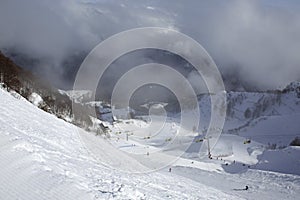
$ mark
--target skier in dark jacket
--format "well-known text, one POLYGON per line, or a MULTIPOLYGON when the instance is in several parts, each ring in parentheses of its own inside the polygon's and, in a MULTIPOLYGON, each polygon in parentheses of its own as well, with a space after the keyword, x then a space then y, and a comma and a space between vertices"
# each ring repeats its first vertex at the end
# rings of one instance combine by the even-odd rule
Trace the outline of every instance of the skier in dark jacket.
POLYGON ((232 190, 239 191, 245 191, 249 189, 249 186, 246 185, 245 188, 241 189, 234 189, 232 190))

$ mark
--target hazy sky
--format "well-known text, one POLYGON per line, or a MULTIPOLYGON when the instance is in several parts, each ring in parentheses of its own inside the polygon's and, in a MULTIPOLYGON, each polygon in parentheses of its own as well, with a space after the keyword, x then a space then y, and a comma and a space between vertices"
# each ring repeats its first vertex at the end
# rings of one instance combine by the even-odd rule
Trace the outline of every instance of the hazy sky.
POLYGON ((53 82, 64 84, 69 72, 73 70, 71 65, 67 68, 65 63, 72 63, 71 59, 83 53, 87 53, 100 42, 113 34, 132 28, 148 26, 155 26, 172 28, 180 31, 194 38, 204 46, 216 62, 223 76, 230 74, 239 80, 252 84, 259 88, 265 89, 282 87, 292 81, 300 79, 300 2, 296 0, 232 0, 228 1, 216 0, 150 0, 146 1, 136 0, 100 0, 96 1, 46 0, 0 0, 0 49, 13 50, 30 58, 41 61, 33 70, 47 75, 53 82))

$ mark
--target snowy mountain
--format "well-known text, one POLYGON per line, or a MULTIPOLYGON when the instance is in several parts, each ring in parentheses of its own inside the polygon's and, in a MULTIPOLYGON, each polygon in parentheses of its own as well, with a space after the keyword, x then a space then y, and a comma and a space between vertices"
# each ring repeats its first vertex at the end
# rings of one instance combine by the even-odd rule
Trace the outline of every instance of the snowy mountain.
MULTIPOLYGON (((77 132, 82 130, 38 109, 27 102, 16 99, 6 92, 0 89, 1 103, 1 114, 0 118, 1 124, 1 152, 0 156, 1 164, 0 178, 6 182, 0 185, 0 196, 5 199, 106 199, 111 198, 122 199, 126 198, 137 199, 188 198, 195 198, 200 197, 199 192, 203 194, 203 198, 209 197, 220 198, 230 198, 231 196, 220 191, 181 177, 175 175, 171 176, 167 173, 162 172, 149 175, 140 175, 124 174, 118 171, 110 170, 99 163, 88 153, 81 141, 77 132)), ((92 138, 99 140, 99 144, 103 143, 102 138, 96 138, 91 135, 92 138)), ((122 154, 109 155, 115 157, 122 157, 122 154)))
MULTIPOLYGON (((123 149, 125 143, 119 143, 118 149, 107 144, 107 139, 88 133, 54 116, 39 109, 25 100, 20 100, 15 98, 7 92, 0 89, 0 95, 1 99, 0 104, 0 135, 1 151, 0 156, 1 178, 6 183, 0 185, 0 196, 6 199, 131 199, 250 199, 264 198, 271 199, 294 199, 299 196, 300 182, 299 176, 256 170, 241 164, 223 160, 205 160, 199 161, 192 159, 182 158, 172 164, 172 173, 165 168, 148 174, 133 174, 111 169, 95 158, 86 145, 86 140, 94 143, 103 153, 102 161, 116 159, 123 163, 124 167, 134 170, 142 166, 135 160, 125 155, 123 149), (248 190, 243 190, 246 185, 250 186, 248 190), (82 142, 82 135, 86 136, 82 142)), ((258 159, 254 154, 257 143, 253 142, 246 147, 242 143, 243 137, 232 136, 231 142, 238 145, 240 149, 233 149, 233 153, 238 155, 246 161, 247 149, 251 147, 252 151, 250 157, 258 159)), ((289 151, 289 155, 297 158, 300 148, 289 147, 284 151, 289 151)), ((265 154, 262 159, 266 161, 271 157, 265 154)), ((136 147, 144 145, 135 141, 136 147)), ((272 158, 280 162, 281 158, 272 158)), ((297 159, 293 162, 298 166, 297 159)), ((220 142, 227 142, 221 138, 220 142)), ((128 143, 135 142, 129 139, 128 143)), ((162 152, 161 156, 166 153, 162 152)), ((190 152, 190 156, 194 155, 190 152)))
POLYGON ((81 199, 234 199, 299 199, 300 193, 300 50, 299 0, 223 1, 207 1, 153 0, 141 1, 119 0, 67 0, 63 1, 37 0, 9 0, 0 2, 0 200, 81 199), (146 63, 167 66, 186 80, 195 92, 196 98, 185 95, 178 77, 169 72, 164 74, 161 67, 135 74, 130 74, 146 63), (119 33, 138 28, 141 32, 143 27, 165 28, 163 41, 158 37, 135 37, 122 38, 133 32, 119 33), (131 88, 140 85, 134 83, 137 78, 142 82, 153 75, 151 83, 139 87, 132 93, 126 92, 131 88), (215 73, 211 74, 209 67, 217 65, 222 81, 214 81, 215 73), (95 91, 90 91, 94 81, 89 74, 99 75, 95 91), (223 81, 225 88, 215 94, 215 86, 223 81), (218 103, 223 93, 227 103, 212 105, 214 98, 218 103), (108 64, 109 59, 114 53, 121 55, 108 64), (95 66, 96 72, 84 67, 85 64, 95 66), (101 44, 106 51, 96 53, 101 44), (197 52, 192 49, 196 46, 203 49, 197 52), (75 91, 77 83, 85 83, 75 91), (83 75, 81 81, 77 82, 79 73, 83 75), (114 90, 120 85, 125 87, 114 90))
MULTIPOLYGON (((23 70, 2 55, 1 63, 0 116, 0 166, 2 170, 0 176, 7 184, 0 184, 0 196, 6 199, 121 199, 256 199, 294 199, 299 196, 300 182, 300 150, 299 146, 289 146, 299 136, 300 98, 300 86, 298 82, 293 82, 281 91, 273 91, 256 93, 244 92, 227 92, 227 116, 223 132, 215 147, 211 149, 211 158, 199 159, 199 150, 206 141, 204 137, 210 118, 210 95, 202 95, 198 97, 201 114, 200 129, 195 133, 187 133, 179 137, 180 144, 172 144, 180 127, 179 120, 180 112, 171 112, 164 126, 160 128, 162 119, 158 118, 149 119, 130 108, 131 116, 114 120, 110 104, 99 101, 90 101, 90 91, 64 91, 44 86, 28 72, 24 74, 23 70), (86 111, 96 108, 99 119, 90 118, 89 112, 83 112, 81 117, 90 120, 90 125, 84 120, 85 128, 94 132, 87 132, 67 122, 82 126, 72 115, 71 106, 72 101, 86 111), (60 105, 67 109, 65 115, 58 107, 54 105, 60 105), (153 136, 147 133, 152 130, 158 130, 157 134, 153 136), (247 184, 249 190, 243 190, 247 184)), ((148 109, 152 106, 165 107, 176 107, 174 103, 150 102, 143 106, 148 109)), ((117 115, 124 115, 123 109, 117 109, 117 115)))

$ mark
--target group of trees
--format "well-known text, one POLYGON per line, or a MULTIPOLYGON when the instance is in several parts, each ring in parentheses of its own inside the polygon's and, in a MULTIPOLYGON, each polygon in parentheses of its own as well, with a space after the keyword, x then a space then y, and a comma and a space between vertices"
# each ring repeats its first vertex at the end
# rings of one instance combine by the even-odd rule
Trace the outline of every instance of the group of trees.
POLYGON ((290 146, 300 146, 300 138, 298 137, 296 137, 290 144, 290 146))
POLYGON ((29 72, 24 70, 18 66, 0 52, 0 82, 3 88, 4 88, 8 91, 12 90, 18 93, 23 97, 28 100, 31 94, 35 93, 41 96, 44 101, 38 106, 45 111, 55 115, 58 117, 88 130, 93 124, 88 114, 91 113, 91 106, 85 105, 78 103, 73 103, 67 95, 60 94, 58 90, 52 87, 46 82, 40 79, 29 72), (72 106, 75 106, 77 111, 76 116, 73 112, 72 106))

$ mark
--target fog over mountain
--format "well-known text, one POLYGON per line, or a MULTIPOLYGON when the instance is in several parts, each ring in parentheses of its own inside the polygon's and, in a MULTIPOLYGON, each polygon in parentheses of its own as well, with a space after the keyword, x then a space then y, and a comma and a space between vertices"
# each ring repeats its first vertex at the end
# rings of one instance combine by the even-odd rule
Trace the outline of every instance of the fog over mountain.
MULTIPOLYGON (((256 89, 261 90, 282 88, 292 81, 300 80, 300 14, 296 12, 300 5, 297 0, 261 0, 245 1, 233 0, 229 1, 213 0, 207 1, 191 0, 187 1, 175 0, 160 1, 156 0, 143 1, 133 0, 96 0, 92 1, 52 0, 1 0, 0 5, 0 49, 22 66, 44 76, 58 87, 63 88, 70 88, 79 65, 90 50, 94 48, 98 43, 116 33, 133 28, 152 26, 171 28, 182 32, 190 36, 202 44, 216 62, 225 80, 227 89, 256 89)), ((137 62, 156 60, 156 52, 143 52, 139 54, 132 54, 131 58, 120 60, 121 64, 131 65, 132 56, 137 55, 137 62)), ((157 61, 175 65, 175 68, 184 68, 184 61, 178 61, 175 55, 168 59, 162 55, 163 59, 157 61)), ((196 79, 191 70, 187 69, 187 76, 192 82, 196 79)))

